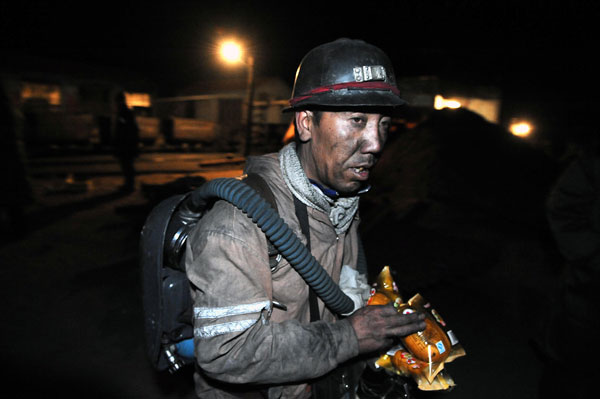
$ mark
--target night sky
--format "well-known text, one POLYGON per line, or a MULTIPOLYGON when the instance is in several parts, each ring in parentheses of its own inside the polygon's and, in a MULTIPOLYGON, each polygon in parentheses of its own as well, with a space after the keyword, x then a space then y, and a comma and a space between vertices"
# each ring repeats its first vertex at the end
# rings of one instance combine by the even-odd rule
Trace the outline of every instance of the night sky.
POLYGON ((231 34, 246 37, 257 59, 257 74, 264 76, 280 76, 291 85, 296 68, 302 56, 315 45, 341 37, 361 38, 384 49, 392 59, 398 76, 436 75, 442 78, 477 85, 493 85, 502 89, 505 99, 564 116, 563 122, 591 114, 597 103, 599 63, 596 59, 599 7, 594 1, 553 2, 547 1, 420 1, 313 2, 207 1, 122 2, 60 2, 22 1, 17 5, 2 3, 0 10, 2 51, 9 57, 16 53, 39 56, 60 62, 69 61, 102 67, 106 66, 135 72, 172 89, 194 82, 223 76, 223 68, 212 54, 219 38, 231 34))

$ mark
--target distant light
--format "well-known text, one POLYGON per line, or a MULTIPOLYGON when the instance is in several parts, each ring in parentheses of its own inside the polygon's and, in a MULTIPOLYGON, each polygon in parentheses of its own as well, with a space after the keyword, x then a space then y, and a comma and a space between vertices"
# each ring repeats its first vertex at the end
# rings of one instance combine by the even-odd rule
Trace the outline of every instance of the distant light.
POLYGON ((434 99, 434 107, 436 110, 440 110, 444 108, 447 108, 456 109, 461 107, 461 103, 459 101, 452 99, 446 99, 442 96, 440 95, 436 95, 434 99))
POLYGON ((139 93, 125 92, 126 103, 128 107, 151 107, 151 96, 147 93, 139 93))
POLYGON ((223 59, 228 62, 232 63, 236 63, 241 62, 242 58, 242 50, 241 46, 237 43, 233 41, 226 41, 221 44, 220 53, 223 59))
POLYGON ((56 106, 60 105, 62 101, 61 94, 61 90, 58 85, 44 84, 24 82, 21 89, 21 100, 23 101, 31 99, 45 100, 50 105, 56 106))
POLYGON ((510 132, 514 135, 520 137, 526 137, 530 135, 532 131, 532 126, 528 122, 522 121, 520 122, 516 122, 512 123, 509 127, 510 132))

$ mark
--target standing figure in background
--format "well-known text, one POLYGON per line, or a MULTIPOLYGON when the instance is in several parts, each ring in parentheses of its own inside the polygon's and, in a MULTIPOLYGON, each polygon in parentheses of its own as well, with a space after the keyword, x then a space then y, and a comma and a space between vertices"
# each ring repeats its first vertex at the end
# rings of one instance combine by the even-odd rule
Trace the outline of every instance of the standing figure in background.
POLYGON ((0 237, 10 240, 22 237, 27 231, 25 215, 25 207, 34 201, 33 191, 27 170, 26 152, 22 135, 22 117, 19 111, 10 100, 9 96, 0 82, 0 150, 2 155, 0 161, 2 165, 0 168, 3 187, 3 193, 0 197, 0 237))
MULTIPOLYGON (((552 393, 561 392, 559 397, 580 398, 590 397, 592 387, 596 388, 595 376, 596 370, 591 353, 582 353, 576 348, 582 348, 588 342, 594 342, 593 336, 597 336, 600 325, 600 141, 595 137, 581 155, 568 166, 559 178, 549 197, 547 205, 547 213, 550 226, 558 247, 565 260, 565 265, 561 277, 561 290, 558 303, 553 312, 555 321, 550 327, 550 338, 546 349, 549 360, 543 382, 552 393), (577 378, 572 380, 564 372, 564 365, 578 363, 577 378)), ((547 397, 543 391, 540 397, 547 397)))
POLYGON ((119 162, 124 178, 124 185, 121 187, 122 191, 131 192, 135 190, 135 172, 134 163, 135 159, 139 154, 138 144, 139 138, 139 129, 133 111, 127 106, 124 92, 119 92, 116 97, 117 112, 114 131, 114 153, 119 162))

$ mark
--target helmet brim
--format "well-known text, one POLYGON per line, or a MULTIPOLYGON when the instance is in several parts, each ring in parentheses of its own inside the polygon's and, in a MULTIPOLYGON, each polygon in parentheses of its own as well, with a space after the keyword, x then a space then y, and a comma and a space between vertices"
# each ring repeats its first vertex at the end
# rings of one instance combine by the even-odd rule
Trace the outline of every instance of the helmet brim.
POLYGON ((290 101, 294 104, 283 109, 282 112, 288 112, 305 109, 326 107, 327 108, 365 108, 370 109, 374 108, 385 109, 393 109, 407 104, 407 102, 396 94, 387 90, 368 90, 342 89, 318 94, 299 101, 290 101))

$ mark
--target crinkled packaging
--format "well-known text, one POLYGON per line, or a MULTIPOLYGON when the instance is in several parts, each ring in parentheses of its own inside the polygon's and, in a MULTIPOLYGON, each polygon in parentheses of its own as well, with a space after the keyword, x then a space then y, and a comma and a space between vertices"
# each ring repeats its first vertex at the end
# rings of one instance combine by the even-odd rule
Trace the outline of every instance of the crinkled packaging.
POLYGON ((416 294, 408 301, 404 302, 390 273, 389 266, 385 266, 380 273, 376 283, 372 290, 367 305, 383 305, 391 303, 403 314, 415 312, 421 312, 425 314, 426 329, 402 338, 400 344, 389 350, 377 359, 374 366, 408 377, 412 377, 416 382, 419 389, 426 391, 451 389, 455 384, 453 379, 444 369, 444 365, 466 354, 453 331, 442 317, 422 295, 416 294))

